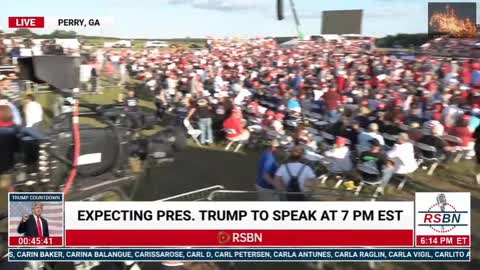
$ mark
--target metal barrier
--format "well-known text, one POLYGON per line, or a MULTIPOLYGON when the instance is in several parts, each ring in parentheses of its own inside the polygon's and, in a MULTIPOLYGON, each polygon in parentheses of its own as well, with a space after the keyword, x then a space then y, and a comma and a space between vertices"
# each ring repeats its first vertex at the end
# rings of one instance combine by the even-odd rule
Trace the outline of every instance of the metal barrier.
MULTIPOLYGON (((326 188, 322 188, 312 192, 271 192, 275 194, 282 196, 290 194, 302 194, 306 196, 309 200, 314 201, 360 201, 366 201, 387 200, 401 200, 401 199, 389 196, 388 198, 382 197, 378 197, 363 195, 362 194, 355 196, 354 192, 345 190, 331 189, 326 188)), ((257 191, 233 190, 227 190, 224 189, 220 190, 212 191, 206 200, 213 201, 257 201, 259 194, 265 192, 257 191)))
POLYGON ((180 194, 162 199, 156 201, 203 201, 207 200, 210 196, 210 194, 217 191, 224 190, 224 186, 220 185, 214 185, 216 186, 212 186, 192 191, 180 194))

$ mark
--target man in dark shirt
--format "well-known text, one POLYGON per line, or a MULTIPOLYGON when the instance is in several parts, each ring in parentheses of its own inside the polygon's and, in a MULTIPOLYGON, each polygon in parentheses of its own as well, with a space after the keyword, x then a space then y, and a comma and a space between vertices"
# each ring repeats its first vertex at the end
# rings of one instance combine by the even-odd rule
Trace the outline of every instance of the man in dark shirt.
POLYGON ((143 121, 144 123, 144 118, 143 113, 139 110, 138 106, 139 102, 137 96, 136 98, 134 90, 130 89, 129 89, 127 93, 127 96, 124 101, 124 109, 127 115, 129 120, 130 120, 131 128, 135 129, 143 127, 142 126, 143 121))
POLYGON ((256 188, 258 192, 258 199, 261 201, 275 201, 280 200, 279 195, 274 193, 274 187, 272 184, 274 181, 275 174, 279 166, 277 159, 278 152, 277 151, 278 147, 280 146, 277 140, 272 140, 270 149, 264 151, 261 155, 260 161, 258 162, 258 166, 256 184, 256 188))
POLYGON ((402 124, 401 119, 395 118, 392 122, 386 123, 383 127, 382 132, 385 133, 392 135, 397 135, 403 132, 402 128, 401 130, 401 126, 402 124))
POLYGON ((381 148, 381 144, 375 139, 370 140, 371 148, 369 151, 362 152, 361 156, 360 157, 360 162, 365 165, 370 166, 373 168, 376 168, 380 173, 382 170, 382 168, 385 163, 387 159, 385 155, 382 153, 381 148))
POLYGON ((346 127, 341 134, 341 136, 346 138, 350 141, 350 145, 349 146, 350 150, 355 150, 358 140, 358 136, 360 133, 360 126, 358 122, 353 122, 351 125, 346 127))
MULTIPOLYGON (((360 170, 360 173, 364 181, 381 181, 381 183, 376 191, 383 194, 385 186, 388 184, 393 175, 395 171, 395 165, 394 161, 390 159, 382 152, 381 145, 378 140, 374 139, 370 140, 371 149, 362 153, 360 157, 360 162, 364 169, 360 170)), ((353 182, 353 186, 351 181, 346 183, 346 187, 349 189, 353 189, 358 182, 359 181, 353 182)))
POLYGON ((125 105, 125 111, 128 112, 137 112, 138 110, 138 99, 135 95, 135 94, 134 90, 130 89, 129 89, 127 93, 127 97, 124 102, 125 102, 124 107, 125 105))

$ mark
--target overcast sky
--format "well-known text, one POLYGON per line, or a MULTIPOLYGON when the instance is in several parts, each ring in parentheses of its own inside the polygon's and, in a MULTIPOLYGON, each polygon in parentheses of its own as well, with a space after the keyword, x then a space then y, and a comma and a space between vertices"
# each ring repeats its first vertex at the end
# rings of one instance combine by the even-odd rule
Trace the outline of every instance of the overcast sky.
MULTIPOLYGON (((4 18, 0 23, 0 30, 11 32, 13 29, 7 29, 7 16, 45 16, 48 23, 46 29, 33 30, 38 33, 49 33, 58 28, 52 21, 56 17, 74 18, 101 18, 102 27, 62 28, 66 30, 74 30, 82 34, 110 36, 126 38, 176 38, 213 36, 218 37, 246 37, 295 35, 295 26, 290 11, 289 0, 285 0, 286 20, 276 21, 275 0, 109 0, 82 0, 78 1, 56 0, 1 0, 0 16, 4 18)), ((388 34, 428 32, 428 0, 294 0, 301 22, 303 32, 307 35, 316 35, 320 33, 321 25, 321 15, 323 10, 364 9, 363 34, 380 37, 388 34)), ((480 14, 480 5, 477 5, 477 21, 480 14)), ((473 0, 466 0, 463 2, 477 2, 473 0)))

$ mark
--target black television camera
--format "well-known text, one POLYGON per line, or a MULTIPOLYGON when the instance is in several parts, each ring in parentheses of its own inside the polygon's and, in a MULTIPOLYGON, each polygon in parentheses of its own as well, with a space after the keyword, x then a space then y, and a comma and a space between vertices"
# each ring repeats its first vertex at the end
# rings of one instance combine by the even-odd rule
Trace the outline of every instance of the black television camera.
POLYGON ((46 40, 42 42, 41 47, 42 53, 45 55, 64 55, 64 50, 62 46, 58 44, 57 45, 54 39, 52 40, 46 40))
MULTIPOLYGON (((94 104, 79 104, 78 117, 94 119, 93 124, 79 124, 75 130, 76 121, 73 113, 64 113, 53 119, 53 123, 48 132, 41 132, 37 129, 19 129, 16 135, 20 138, 21 152, 21 162, 16 164, 14 186, 16 191, 63 191, 73 169, 77 173, 67 198, 74 200, 94 199, 108 192, 114 192, 128 200, 134 195, 136 188, 143 176, 147 175, 152 168, 161 163, 174 161, 175 152, 181 150, 185 144, 185 138, 182 132, 174 129, 168 129, 151 136, 144 136, 142 131, 152 126, 153 116, 146 112, 127 113, 121 104, 98 105, 94 104), (76 167, 74 163, 75 146, 80 146, 76 167), (78 129, 78 135, 73 131, 78 129)), ((56 92, 65 96, 75 96, 74 91, 67 90, 78 86, 78 62, 76 58, 64 56, 42 56, 41 59, 20 59, 20 74, 22 78, 37 82, 42 81, 56 87, 56 92)))

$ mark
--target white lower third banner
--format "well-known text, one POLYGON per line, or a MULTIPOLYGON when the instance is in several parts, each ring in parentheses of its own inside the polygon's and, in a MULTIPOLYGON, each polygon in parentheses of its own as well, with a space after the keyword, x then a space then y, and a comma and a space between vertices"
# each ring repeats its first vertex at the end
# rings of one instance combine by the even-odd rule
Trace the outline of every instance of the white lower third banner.
POLYGON ((65 202, 65 239, 67 247, 240 247, 245 246, 254 247, 412 247, 414 243, 414 202, 239 202, 65 202))

